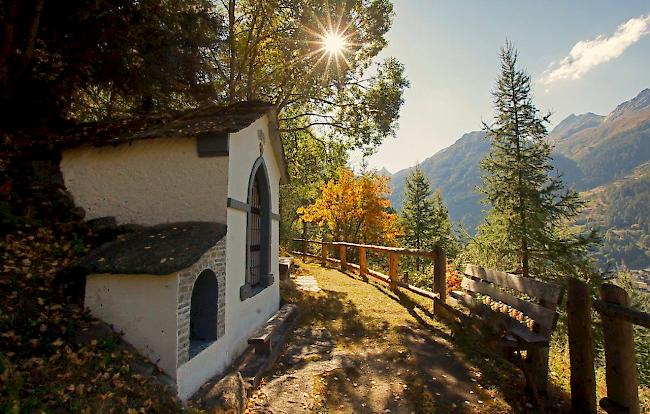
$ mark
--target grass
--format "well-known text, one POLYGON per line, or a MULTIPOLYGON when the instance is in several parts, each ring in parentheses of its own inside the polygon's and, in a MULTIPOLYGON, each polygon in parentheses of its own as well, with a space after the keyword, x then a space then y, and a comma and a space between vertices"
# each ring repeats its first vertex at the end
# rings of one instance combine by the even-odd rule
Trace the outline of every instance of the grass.
MULTIPOLYGON (((341 369, 322 376, 313 392, 318 396, 315 411, 320 412, 371 412, 388 408, 393 412, 404 412, 404 408, 397 403, 409 404, 412 412, 473 412, 480 413, 535 412, 523 389, 523 377, 516 367, 485 348, 483 343, 471 334, 447 325, 434 317, 431 312, 432 301, 408 292, 391 292, 384 283, 363 279, 354 273, 345 273, 316 264, 299 262, 299 272, 315 277, 322 292, 305 294, 289 290, 285 292, 285 300, 299 303, 303 311, 303 325, 328 328, 336 340, 336 351, 353 355, 357 363, 354 368, 341 369), (463 400, 468 396, 459 390, 466 382, 481 402, 468 404, 463 400), (459 387, 441 387, 440 375, 459 381, 459 387), (383 387, 384 396, 375 391, 383 387)), ((566 407, 566 397, 561 392, 552 399, 555 413, 566 407)))

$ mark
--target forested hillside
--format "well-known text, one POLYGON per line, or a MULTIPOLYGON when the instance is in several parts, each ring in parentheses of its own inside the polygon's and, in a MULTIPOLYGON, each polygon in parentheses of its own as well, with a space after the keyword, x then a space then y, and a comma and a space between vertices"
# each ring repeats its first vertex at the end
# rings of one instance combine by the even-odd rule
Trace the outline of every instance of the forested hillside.
MULTIPOLYGON (((449 209, 450 217, 454 222, 461 222, 473 229, 478 223, 482 215, 479 195, 474 190, 480 182, 479 162, 489 150, 490 144, 483 131, 474 131, 464 135, 451 146, 426 159, 420 164, 420 168, 430 182, 433 190, 439 190, 449 209)), ((409 168, 398 172, 391 177, 391 183, 393 190, 391 197, 392 205, 396 210, 400 210, 404 199, 404 187, 406 178, 414 168, 409 168)))
POLYGON ((650 266, 650 162, 644 164, 638 168, 630 175, 605 186, 601 186, 583 193, 585 197, 590 202, 579 223, 588 225, 597 224, 603 236, 604 246, 598 254, 603 263, 621 263, 633 269, 642 269, 650 266))
MULTIPOLYGON (((650 212, 647 201, 650 187, 650 172, 646 162, 650 160, 650 89, 645 89, 634 98, 619 105, 607 117, 591 113, 571 115, 559 123, 549 134, 548 139, 554 146, 553 165, 568 186, 584 192, 588 199, 596 203, 597 207, 591 207, 583 218, 584 222, 602 229, 604 237, 604 246, 599 254, 602 259, 625 264, 632 268, 650 267, 650 240, 646 241, 649 229, 646 218, 650 212)), ((482 219, 483 213, 480 198, 475 189, 480 182, 479 162, 487 153, 490 144, 482 131, 475 131, 464 135, 452 145, 420 163, 420 168, 431 182, 432 188, 440 190, 453 221, 462 224, 472 232, 482 219)), ((391 180, 393 191, 391 198, 393 207, 399 211, 403 202, 405 178, 413 168, 409 168, 393 174, 391 180)))

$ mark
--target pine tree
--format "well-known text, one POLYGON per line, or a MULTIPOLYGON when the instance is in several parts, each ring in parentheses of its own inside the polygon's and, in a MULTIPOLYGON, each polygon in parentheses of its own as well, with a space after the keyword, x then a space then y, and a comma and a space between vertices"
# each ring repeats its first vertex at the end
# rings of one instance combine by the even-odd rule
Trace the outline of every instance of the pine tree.
POLYGON ((449 216, 448 208, 445 205, 439 190, 434 193, 432 201, 434 213, 434 222, 431 231, 431 240, 433 240, 433 244, 442 247, 445 251, 447 257, 451 258, 455 257, 458 251, 458 242, 452 234, 452 225, 449 216))
MULTIPOLYGON (((428 179, 417 165, 406 181, 405 198, 401 213, 401 218, 404 230, 403 243, 408 247, 419 249, 431 249, 436 245, 447 248, 451 240, 451 225, 449 221, 447 208, 442 201, 440 193, 436 192, 432 199, 432 192, 428 179)), ((416 269, 420 270, 421 260, 416 258, 416 269)))
POLYGON ((569 227, 570 220, 576 217, 584 205, 577 192, 565 188, 560 178, 552 174, 551 157, 551 148, 545 139, 547 133, 546 124, 550 115, 542 116, 534 105, 532 99, 530 76, 517 65, 517 52, 509 41, 500 53, 501 70, 493 96, 496 114, 492 125, 484 124, 484 128, 491 143, 491 151, 481 163, 483 171, 483 186, 480 190, 484 196, 483 202, 491 207, 484 224, 479 227, 476 238, 470 244, 475 256, 482 256, 478 260, 494 265, 511 266, 510 270, 519 272, 525 276, 533 274, 544 276, 575 273, 577 268, 586 266, 586 250, 594 240, 593 234, 586 236, 578 233, 569 227))

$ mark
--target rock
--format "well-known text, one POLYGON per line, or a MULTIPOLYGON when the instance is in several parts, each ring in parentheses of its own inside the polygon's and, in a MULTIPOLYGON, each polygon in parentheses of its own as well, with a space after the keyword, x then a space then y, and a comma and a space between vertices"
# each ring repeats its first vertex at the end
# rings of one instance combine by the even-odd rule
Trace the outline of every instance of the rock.
POLYGON ((172 379, 172 378, 161 372, 159 372, 159 373, 155 375, 155 379, 162 385, 167 387, 171 390, 176 391, 176 381, 172 379))
POLYGON ((73 340, 73 342, 80 346, 85 345, 89 343, 93 340, 100 340, 109 341, 118 339, 117 335, 112 329, 109 325, 103 322, 99 321, 98 323, 92 324, 87 328, 77 333, 73 340))
POLYGON ((224 377, 207 392, 203 398, 202 405, 209 413, 216 414, 243 414, 246 407, 246 391, 244 382, 240 373, 236 372, 224 377))
POLYGON ((115 231, 117 227, 117 222, 115 217, 101 217, 93 219, 87 221, 87 225, 92 229, 93 233, 99 233, 109 231, 115 231))
POLYGON ((86 214, 84 209, 81 207, 75 207, 70 210, 71 215, 75 218, 82 221, 86 214))
POLYGON ((145 376, 150 376, 154 373, 155 367, 153 364, 148 363, 144 361, 135 360, 130 364, 132 371, 145 376))

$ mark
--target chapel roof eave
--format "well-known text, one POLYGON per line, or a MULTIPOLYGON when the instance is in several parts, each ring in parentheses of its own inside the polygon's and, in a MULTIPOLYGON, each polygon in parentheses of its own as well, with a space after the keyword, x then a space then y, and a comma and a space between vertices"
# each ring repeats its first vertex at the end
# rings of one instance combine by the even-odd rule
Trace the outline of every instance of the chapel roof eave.
POLYGON ((75 267, 84 271, 84 273, 133 275, 137 274, 158 275, 169 275, 187 268, 197 262, 204 254, 218 243, 226 234, 228 228, 225 224, 210 222, 178 222, 142 227, 121 236, 116 240, 104 244, 93 250, 76 262, 75 267))

